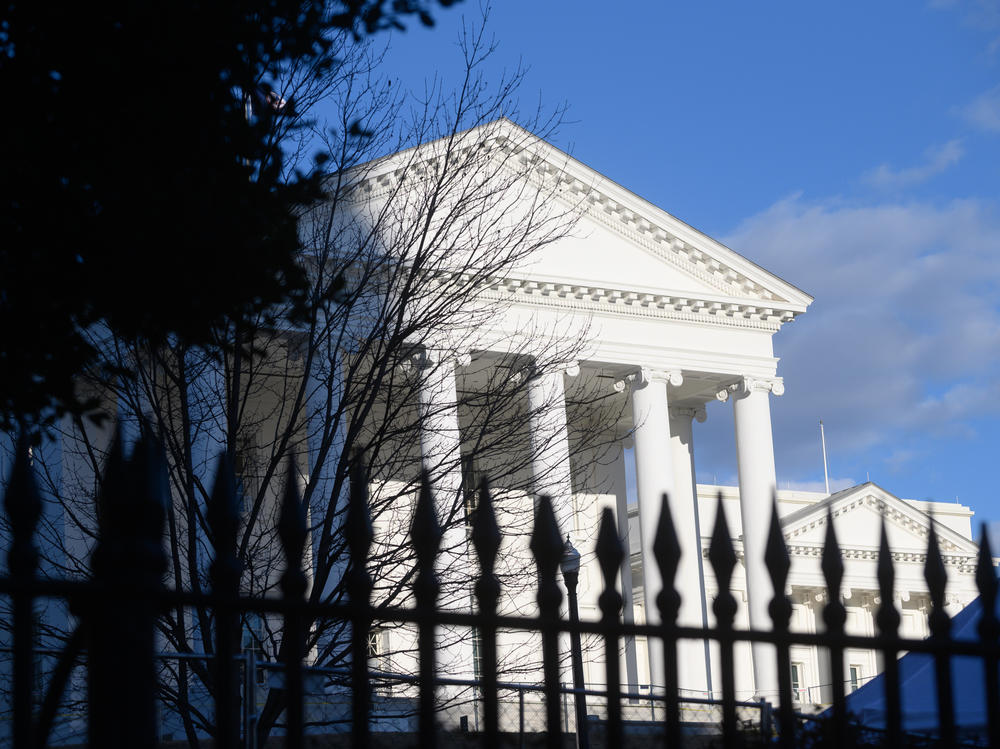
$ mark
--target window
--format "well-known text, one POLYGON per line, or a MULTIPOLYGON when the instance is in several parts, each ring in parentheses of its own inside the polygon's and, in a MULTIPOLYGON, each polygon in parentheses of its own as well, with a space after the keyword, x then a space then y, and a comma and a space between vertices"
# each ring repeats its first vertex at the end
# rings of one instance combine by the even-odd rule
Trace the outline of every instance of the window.
MULTIPOLYGON (((253 653, 254 657, 258 662, 267 660, 265 651, 263 647, 264 631, 264 624, 263 619, 259 614, 249 613, 244 616, 241 648, 244 653, 253 653)), ((267 683, 267 669, 258 667, 256 671, 256 683, 261 686, 267 683)))
POLYGON ((472 633, 473 663, 474 679, 477 681, 481 680, 483 672, 482 666, 483 650, 482 636, 479 628, 473 628, 472 633))
POLYGON ((469 455, 461 455, 461 481, 464 510, 464 516, 465 522, 471 525, 474 512, 476 508, 478 499, 478 474, 473 457, 469 455))
POLYGON ((247 502, 253 502, 260 489, 260 474, 258 441, 256 432, 245 431, 238 434, 236 439, 237 443, 234 458, 234 467, 238 482, 241 506, 245 511, 247 502))
POLYGON ((376 661, 383 654, 381 639, 382 631, 377 629, 370 629, 367 634, 367 656, 370 662, 376 661))
POLYGON ((853 664, 849 666, 850 684, 850 693, 855 691, 863 684, 862 669, 861 665, 853 664))
POLYGON ((803 686, 804 668, 804 664, 797 662, 791 664, 791 678, 792 698, 794 702, 806 702, 806 697, 805 690, 803 686))

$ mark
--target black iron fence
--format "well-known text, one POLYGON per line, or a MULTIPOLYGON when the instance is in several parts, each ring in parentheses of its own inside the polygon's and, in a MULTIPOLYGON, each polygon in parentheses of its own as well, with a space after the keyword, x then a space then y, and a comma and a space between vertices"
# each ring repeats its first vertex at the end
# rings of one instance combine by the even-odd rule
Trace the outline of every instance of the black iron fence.
POLYGON ((681 551, 665 500, 653 550, 666 587, 657 599, 661 624, 623 624, 616 581, 624 554, 611 510, 604 510, 594 552, 604 577, 600 621, 565 622, 560 617, 562 593, 556 577, 564 546, 549 499, 538 501, 530 547, 537 567, 537 617, 498 614, 501 589, 494 571, 501 540, 488 487, 484 481, 470 535, 480 570, 475 585, 477 612, 439 610, 439 582, 433 569, 442 536, 427 479, 423 479, 410 532, 416 559, 413 608, 375 606, 367 564, 373 537, 368 510, 368 481, 355 459, 345 529, 351 559, 346 571, 348 603, 308 602, 307 577, 301 561, 309 529, 291 468, 278 520, 278 534, 287 562, 278 597, 249 597, 240 593, 241 566, 235 549, 240 516, 234 473, 223 457, 207 511, 213 555, 210 592, 165 589, 162 526, 169 496, 163 453, 148 439, 126 460, 119 442, 112 450, 101 484, 98 537, 88 580, 62 580, 40 575, 35 535, 42 508, 26 445, 20 444, 4 500, 9 529, 8 575, 0 578, 0 593, 10 598, 10 736, 15 749, 47 745, 73 669, 84 663, 86 742, 93 747, 155 747, 162 736, 158 699, 160 660, 155 633, 158 614, 165 607, 208 606, 216 613, 209 651, 214 747, 249 746, 246 693, 248 676, 240 646, 240 617, 248 611, 282 618, 279 670, 284 698, 284 746, 304 747, 308 711, 306 634, 313 621, 327 619, 350 623, 349 695, 342 720, 350 747, 372 747, 380 676, 370 669, 368 636, 374 619, 417 628, 418 664, 409 711, 419 747, 446 744, 440 730, 439 693, 450 681, 438 677, 436 631, 443 627, 476 628, 482 677, 475 684, 475 725, 468 731, 486 748, 510 745, 506 719, 501 712, 512 687, 497 676, 497 633, 503 628, 540 634, 543 678, 536 688, 522 689, 545 716, 538 737, 550 748, 562 747, 569 726, 564 701, 581 693, 560 684, 560 634, 594 634, 603 640, 607 688, 587 695, 595 711, 584 732, 617 749, 638 732, 671 748, 692 742, 691 705, 701 703, 712 715, 702 722, 709 740, 730 748, 755 740, 782 746, 913 745, 920 740, 903 733, 899 657, 905 651, 928 654, 935 666, 937 728, 929 738, 943 747, 958 744, 950 662, 965 656, 981 661, 986 727, 982 742, 1000 748, 1000 714, 997 580, 987 537, 982 537, 976 577, 982 610, 977 641, 956 641, 944 609, 946 574, 933 525, 930 530, 925 575, 932 604, 927 641, 899 637, 900 615, 894 605, 894 571, 884 526, 879 550, 878 581, 881 598, 876 636, 847 635, 840 592, 844 569, 832 522, 827 522, 822 568, 827 588, 823 634, 790 632, 791 604, 784 594, 790 563, 775 507, 765 559, 776 594, 770 606, 772 631, 740 631, 733 626, 738 605, 728 589, 737 560, 720 502, 708 556, 720 590, 713 603, 715 628, 677 626, 680 597, 673 586, 681 551), (790 646, 817 646, 828 654, 831 674, 843 674, 847 647, 880 651, 884 658, 885 724, 882 731, 864 731, 849 717, 844 682, 834 678, 829 716, 822 722, 797 713, 791 678, 790 646), (635 714, 635 696, 620 688, 619 658, 625 636, 662 640, 666 684, 650 700, 649 719, 635 714), (736 699, 734 653, 737 642, 773 644, 778 667, 779 697, 772 720, 770 705, 747 706, 736 699), (707 639, 719 645, 722 699, 697 701, 682 697, 678 689, 678 641, 707 639), (35 605, 43 597, 67 601, 76 623, 63 652, 54 654, 41 701, 36 700, 35 605))

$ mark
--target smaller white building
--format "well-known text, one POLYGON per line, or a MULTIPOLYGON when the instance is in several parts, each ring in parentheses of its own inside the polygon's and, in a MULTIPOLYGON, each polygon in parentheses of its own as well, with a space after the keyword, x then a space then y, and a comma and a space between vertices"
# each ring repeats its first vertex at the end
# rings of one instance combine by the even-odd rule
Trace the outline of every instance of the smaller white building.
MULTIPOLYGON (((876 635, 875 615, 881 603, 876 576, 880 528, 885 521, 896 574, 895 604, 902 616, 901 637, 926 638, 930 598, 924 575, 929 527, 935 523, 947 575, 947 610, 952 616, 978 596, 974 578, 978 548, 972 539, 972 509, 961 504, 900 499, 871 481, 831 494, 796 491, 778 491, 778 508, 791 561, 787 593, 793 602, 792 632, 823 632, 822 609, 826 602, 826 587, 820 566, 829 509, 832 515, 845 566, 842 594, 847 613, 848 634, 876 635)), ((739 561, 733 577, 732 591, 738 602, 737 628, 749 628, 738 488, 698 484, 698 502, 702 555, 702 605, 706 623, 713 628, 712 602, 718 590, 707 556, 720 495, 739 561)), ((803 706, 828 704, 832 700, 831 683, 841 677, 850 693, 884 670, 881 656, 874 651, 850 649, 845 655, 845 673, 838 677, 830 673, 827 653, 815 647, 793 646, 791 654, 793 695, 803 706)), ((683 693, 690 696, 722 697, 717 647, 689 641, 679 661, 690 670, 681 674, 683 693)), ((636 622, 644 621, 643 577, 637 525, 638 507, 630 506, 629 541, 633 584, 631 605, 636 622)), ((737 643, 736 699, 751 700, 756 696, 751 650, 747 643, 737 643)), ((589 568, 581 578, 582 617, 598 617, 597 598, 600 592, 600 574, 592 554, 583 556, 589 568)), ((651 679, 646 644, 640 638, 631 653, 626 648, 624 670, 633 685, 647 685, 651 679)), ((603 680, 603 665, 592 661, 585 666, 589 683, 603 680)))
MULTIPOLYGON (((793 604, 792 632, 821 633, 824 628, 822 612, 828 598, 821 566, 828 512, 832 514, 845 568, 841 594, 847 610, 846 632, 869 637, 877 634, 875 618, 881 603, 877 575, 880 528, 885 523, 896 575, 894 602, 902 618, 899 635, 917 640, 929 635, 927 620, 931 602, 924 574, 929 529, 934 522, 947 575, 946 603, 948 613, 953 616, 979 596, 974 577, 979 546, 972 540, 972 509, 962 504, 901 499, 870 481, 832 494, 797 491, 778 491, 778 509, 791 562, 786 593, 793 604)), ((720 495, 738 560, 730 588, 738 603, 736 629, 750 629, 738 487, 699 484, 697 507, 702 554, 698 585, 703 594, 698 602, 705 626, 716 627, 711 605, 719 590, 707 556, 720 495)), ((847 649, 844 674, 831 674, 827 650, 810 646, 791 646, 793 697, 804 711, 831 704, 833 680, 842 679, 849 694, 884 671, 882 655, 871 649, 847 649)), ((593 550, 603 508, 615 508, 619 498, 612 494, 576 494, 571 537, 582 555, 578 589, 581 619, 598 620, 601 615, 597 602, 604 582, 593 550)), ((721 699, 721 672, 717 645, 702 641, 681 641, 678 660, 681 696, 721 699)), ((501 678, 528 684, 542 680, 538 635, 503 630, 499 635, 501 678)), ((624 581, 625 621, 646 622, 638 503, 628 506, 628 550, 631 563, 617 578, 624 581)), ((622 642, 621 670, 623 687, 644 695, 657 683, 645 637, 622 642)), ((405 672, 416 670, 414 633, 407 627, 381 631, 372 652, 394 653, 392 658, 376 659, 376 667, 405 672)), ((754 653, 748 643, 736 643, 735 696, 740 701, 758 700, 762 695, 754 680, 754 653)), ((584 637, 584 678, 588 686, 601 690, 605 683, 604 643, 597 637, 584 637)), ((502 556, 531 576, 532 564, 525 534, 505 537, 502 556)), ((449 677, 481 678, 473 654, 460 649, 444 660, 449 677)), ((504 613, 534 614, 534 596, 524 589, 503 603, 504 613)), ((388 526, 376 529, 376 538, 394 536, 388 526)), ((694 588, 690 581, 677 581, 681 592, 694 588)), ((568 638, 562 647, 566 659, 569 653, 568 638)), ((402 520, 409 508, 400 508, 402 520)))

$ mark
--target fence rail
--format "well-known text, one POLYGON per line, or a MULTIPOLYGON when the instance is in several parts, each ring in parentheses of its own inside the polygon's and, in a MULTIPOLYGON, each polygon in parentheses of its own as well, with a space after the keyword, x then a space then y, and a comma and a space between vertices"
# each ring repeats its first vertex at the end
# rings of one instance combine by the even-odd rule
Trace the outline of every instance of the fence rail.
MULTIPOLYGON (((368 634, 374 620, 415 625, 418 633, 415 715, 419 746, 439 745, 439 688, 449 682, 438 675, 436 633, 441 626, 474 627, 480 635, 481 680, 475 683, 482 709, 479 738, 488 749, 501 746, 501 692, 509 687, 497 677, 497 631, 510 628, 540 634, 542 644, 544 739, 549 748, 563 747, 564 722, 559 667, 559 635, 584 632, 604 638, 608 688, 601 693, 600 731, 607 746, 620 747, 635 723, 617 672, 623 638, 638 635, 662 640, 666 682, 652 699, 663 706, 650 720, 666 746, 680 746, 685 735, 685 705, 694 704, 678 691, 677 650, 679 639, 711 640, 719 646, 722 687, 715 724, 723 747, 738 747, 744 740, 734 679, 734 649, 737 642, 774 644, 780 690, 772 739, 787 749, 815 741, 793 699, 789 647, 812 644, 827 651, 832 674, 842 674, 846 647, 873 649, 884 655, 886 722, 877 742, 893 748, 910 744, 903 730, 898 656, 905 651, 931 654, 935 665, 938 726, 934 738, 946 747, 957 744, 950 659, 960 655, 982 659, 988 745, 1000 748, 1000 712, 997 581, 987 536, 981 540, 976 577, 982 605, 978 642, 955 641, 944 608, 946 575, 933 525, 930 530, 925 575, 932 603, 927 641, 899 637, 900 615, 893 604, 894 570, 883 524, 877 569, 881 600, 875 637, 846 634, 846 612, 840 596, 844 568, 832 521, 829 517, 821 566, 827 589, 822 635, 790 632, 791 604, 783 594, 791 563, 774 506, 765 560, 776 595, 771 604, 772 631, 736 630, 736 602, 729 590, 737 559, 720 501, 708 554, 720 590, 713 603, 715 628, 684 627, 677 624, 680 597, 673 586, 681 552, 665 497, 653 551, 665 585, 657 601, 662 624, 623 624, 616 581, 624 553, 612 511, 605 508, 594 550, 604 578, 599 621, 561 621, 562 593, 556 577, 564 546, 549 499, 540 498, 530 545, 537 569, 537 617, 499 615, 501 589, 494 571, 501 539, 487 482, 482 484, 470 535, 480 570, 474 586, 478 612, 439 610, 440 585, 434 570, 442 534, 427 477, 423 476, 409 536, 416 555, 413 609, 372 604, 373 583, 367 568, 373 536, 362 460, 354 458, 345 530, 350 557, 346 576, 348 603, 325 603, 306 600, 307 578, 301 562, 307 535, 306 517, 291 464, 276 530, 286 561, 278 598, 242 596, 236 542, 240 514, 234 469, 223 455, 207 512, 215 555, 210 568, 210 592, 165 589, 162 528, 169 495, 164 457, 154 439, 146 437, 126 460, 120 440, 115 441, 101 484, 98 537, 89 580, 40 579, 35 535, 42 508, 25 441, 20 442, 4 501, 10 532, 7 575, 0 578, 0 593, 10 598, 12 740, 15 749, 44 745, 73 664, 85 652, 87 739, 92 747, 154 747, 158 740, 156 623, 164 607, 208 606, 216 613, 208 676, 214 707, 214 745, 223 749, 240 746, 248 724, 240 712, 240 695, 246 681, 239 668, 239 621, 245 611, 280 616, 285 747, 302 748, 306 731, 306 634, 312 622, 320 617, 350 624, 350 745, 361 748, 372 746, 373 687, 377 680, 369 667, 368 634), (78 625, 48 678, 48 694, 35 711, 35 601, 46 596, 67 601, 78 625)), ((831 716, 824 729, 835 747, 859 741, 848 715, 844 682, 833 679, 831 716)), ((769 720, 757 719, 772 734, 769 720)))

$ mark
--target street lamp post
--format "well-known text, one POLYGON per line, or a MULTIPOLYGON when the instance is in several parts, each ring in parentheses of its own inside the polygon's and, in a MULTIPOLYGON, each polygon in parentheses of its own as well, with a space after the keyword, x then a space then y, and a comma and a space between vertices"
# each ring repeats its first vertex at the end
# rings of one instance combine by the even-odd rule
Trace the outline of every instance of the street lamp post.
POLYGON ((581 555, 572 545, 568 535, 564 546, 564 553, 560 565, 568 595, 570 623, 575 626, 570 634, 572 666, 575 697, 576 729, 577 749, 589 749, 589 738, 587 728, 587 712, 582 659, 582 650, 580 634, 576 626, 579 622, 577 587, 581 555))

